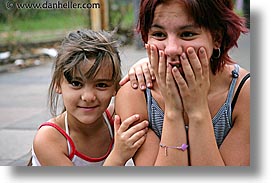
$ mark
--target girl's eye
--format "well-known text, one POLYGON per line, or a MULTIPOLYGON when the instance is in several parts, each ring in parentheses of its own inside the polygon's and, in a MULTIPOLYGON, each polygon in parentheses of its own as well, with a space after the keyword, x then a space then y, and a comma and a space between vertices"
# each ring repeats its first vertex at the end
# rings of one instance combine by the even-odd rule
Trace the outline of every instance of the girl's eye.
POLYGON ((81 87, 82 85, 82 83, 78 81, 71 81, 71 83, 70 84, 74 87, 81 87))
POLYGON ((100 88, 104 88, 108 87, 108 85, 104 83, 100 83, 96 84, 96 87, 100 88))
POLYGON ((166 35, 164 33, 160 32, 155 32, 151 34, 153 38, 154 37, 157 39, 162 39, 166 37, 166 35))
POLYGON ((157 32, 153 34, 153 36, 160 37, 164 37, 165 35, 161 32, 157 32))
POLYGON ((195 36, 196 34, 192 32, 184 32, 183 34, 182 32, 182 37, 187 38, 191 38, 195 36))

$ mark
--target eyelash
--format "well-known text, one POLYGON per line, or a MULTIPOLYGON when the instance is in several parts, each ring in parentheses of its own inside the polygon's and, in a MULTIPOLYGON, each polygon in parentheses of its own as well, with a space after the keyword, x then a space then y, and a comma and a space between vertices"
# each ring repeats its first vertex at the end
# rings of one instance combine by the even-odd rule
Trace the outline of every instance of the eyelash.
MULTIPOLYGON (((186 39, 190 39, 197 35, 196 33, 189 31, 187 31, 182 33, 181 32, 180 37, 186 39)), ((153 32, 151 35, 157 39, 164 39, 166 36, 164 33, 160 32, 153 32)))
MULTIPOLYGON (((74 80, 73 80, 69 83, 73 88, 78 89, 82 88, 84 84, 80 81, 74 80)), ((110 86, 108 85, 110 84, 104 83, 97 83, 96 82, 95 87, 99 89, 104 89, 110 86)))
POLYGON ((103 83, 100 83, 96 84, 96 87, 103 88, 107 88, 109 86, 107 84, 103 83), (105 86, 102 86, 103 85, 105 86))
POLYGON ((158 37, 165 37, 165 34, 161 32, 156 32, 151 34, 153 35, 151 36, 158 37))
POLYGON ((181 37, 185 37, 189 38, 195 36, 196 34, 192 32, 184 32, 180 35, 184 35, 181 37))
POLYGON ((71 81, 70 83, 73 87, 78 88, 82 87, 84 85, 79 81, 71 81))

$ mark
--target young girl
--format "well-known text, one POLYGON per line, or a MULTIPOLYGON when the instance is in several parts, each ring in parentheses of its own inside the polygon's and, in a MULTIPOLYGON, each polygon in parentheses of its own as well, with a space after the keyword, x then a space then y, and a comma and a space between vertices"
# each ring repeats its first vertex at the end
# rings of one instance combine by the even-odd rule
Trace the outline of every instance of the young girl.
POLYGON ((113 112, 109 106, 111 99, 116 93, 119 87, 118 83, 121 78, 120 61, 116 42, 112 40, 111 34, 104 32, 96 32, 89 30, 79 30, 68 35, 63 42, 57 58, 54 64, 54 70, 52 80, 49 89, 49 100, 52 114, 56 116, 40 126, 33 142, 32 155, 32 166, 72 166, 105 165, 116 166, 125 165, 126 161, 131 158, 144 141, 148 123, 147 120, 134 126, 130 125, 140 119, 137 114, 128 118, 121 124, 120 117, 116 115, 113 120, 111 115, 113 112), (64 106, 63 112, 56 117, 59 95, 61 95, 64 106))

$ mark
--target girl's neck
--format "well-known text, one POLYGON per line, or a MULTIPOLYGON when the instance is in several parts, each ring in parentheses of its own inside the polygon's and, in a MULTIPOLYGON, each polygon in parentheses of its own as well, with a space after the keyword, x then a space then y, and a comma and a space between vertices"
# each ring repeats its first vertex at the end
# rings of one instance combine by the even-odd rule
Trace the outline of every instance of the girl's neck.
POLYGON ((94 122, 90 124, 84 124, 80 122, 76 119, 70 115, 68 113, 68 117, 67 120, 70 132, 73 132, 84 135, 85 136, 97 136, 99 132, 100 133, 102 129, 107 127, 105 123, 105 119, 104 119, 103 115, 94 122))
POLYGON ((234 67, 233 65, 225 65, 223 69, 215 74, 215 76, 210 70, 210 86, 209 95, 214 94, 220 92, 224 90, 227 91, 229 86, 232 79, 231 75, 231 71, 235 68, 234 67))

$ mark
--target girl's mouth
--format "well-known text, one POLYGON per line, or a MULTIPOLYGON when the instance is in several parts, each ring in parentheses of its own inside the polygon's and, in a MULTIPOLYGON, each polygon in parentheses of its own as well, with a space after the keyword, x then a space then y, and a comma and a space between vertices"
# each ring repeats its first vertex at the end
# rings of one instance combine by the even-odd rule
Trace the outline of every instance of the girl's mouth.
POLYGON ((181 63, 178 61, 174 62, 170 62, 167 64, 169 64, 173 67, 171 68, 176 67, 177 67, 177 68, 183 77, 184 77, 184 74, 181 63))
POLYGON ((92 111, 96 109, 98 107, 96 106, 79 106, 80 109, 84 109, 82 110, 89 112, 87 111, 92 111))

